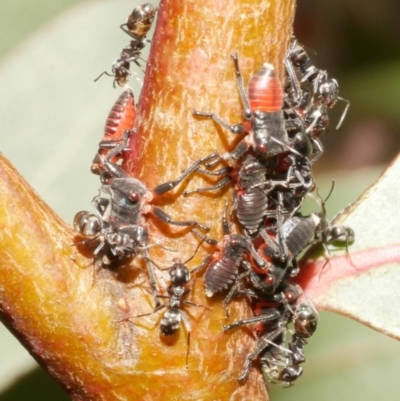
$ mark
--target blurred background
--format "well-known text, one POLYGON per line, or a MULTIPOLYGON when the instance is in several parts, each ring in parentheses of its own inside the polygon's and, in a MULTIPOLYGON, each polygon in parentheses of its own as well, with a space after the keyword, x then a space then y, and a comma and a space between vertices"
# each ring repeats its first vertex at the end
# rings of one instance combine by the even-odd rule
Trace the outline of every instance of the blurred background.
MULTIPOLYGON (((110 71, 111 64, 121 48, 127 44, 126 35, 117 28, 140 1, 114 0, 0 0, 0 110, 1 150, 47 203, 66 221, 71 222, 76 211, 90 209, 90 202, 98 189, 98 179, 89 173, 89 165, 94 154, 93 145, 99 142, 108 111, 120 92, 112 88, 112 78, 102 77, 96 84, 92 81, 104 70, 110 71)), ((337 184, 327 206, 330 217, 353 201, 374 182, 400 150, 400 114, 397 103, 400 93, 400 3, 395 0, 382 0, 378 3, 371 0, 334 1, 298 0, 295 32, 301 43, 317 53, 313 61, 318 68, 325 69, 340 83, 340 95, 352 103, 340 132, 333 130, 346 104, 339 102, 331 114, 331 131, 322 137, 326 152, 315 166, 316 180, 323 194, 328 191, 333 177, 337 184)), ((400 368, 400 346, 398 342, 344 317, 322 312, 317 332, 306 349, 307 359, 303 375, 291 390, 271 385, 272 401, 286 400, 294 396, 296 400, 356 400, 396 399, 400 391, 400 381, 396 378, 400 368)), ((69 399, 8 332, 0 326, 0 401, 60 401, 69 399)), ((130 83, 138 97, 140 87, 137 80, 131 79, 130 83)))

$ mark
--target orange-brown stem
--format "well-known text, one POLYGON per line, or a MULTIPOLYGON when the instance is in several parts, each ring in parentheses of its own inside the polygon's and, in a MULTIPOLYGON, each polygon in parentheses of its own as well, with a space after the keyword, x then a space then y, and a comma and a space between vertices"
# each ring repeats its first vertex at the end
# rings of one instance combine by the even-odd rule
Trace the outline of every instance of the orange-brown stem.
MULTIPOLYGON (((67 390, 74 400, 266 400, 268 395, 260 377, 253 371, 245 385, 239 385, 237 379, 247 354, 255 344, 250 331, 245 329, 223 334, 224 312, 221 306, 221 297, 205 298, 202 280, 195 277, 192 291, 188 299, 214 309, 189 306, 185 307, 192 329, 189 359, 186 367, 186 333, 182 326, 178 336, 167 341, 159 335, 160 312, 140 319, 134 316, 152 311, 154 305, 142 260, 136 258, 132 265, 119 268, 117 272, 104 269, 94 272, 90 249, 83 246, 73 247, 74 233, 41 200, 5 160, 1 160, 0 177, 2 191, 0 214, 0 307, 3 318, 35 357, 67 390)), ((138 109, 138 133, 131 144, 135 149, 136 159, 126 161, 124 167, 133 175, 141 179, 150 189, 160 183, 174 178, 193 161, 210 153, 215 149, 221 152, 232 149, 238 139, 217 127, 209 120, 193 117, 192 108, 214 111, 233 123, 240 121, 242 107, 236 85, 231 54, 237 51, 245 82, 267 60, 283 73, 282 62, 291 34, 295 0, 275 0, 255 2, 251 0, 187 0, 183 1, 163 0, 161 4, 144 86, 138 109)), ((197 220, 212 227, 210 236, 218 239, 221 235, 220 220, 225 199, 229 198, 230 190, 212 195, 196 195, 186 198, 179 196, 185 187, 194 188, 205 184, 201 177, 194 176, 175 190, 155 200, 164 210, 178 220, 197 220)), ((188 259, 199 242, 188 230, 173 229, 151 218, 151 241, 179 251, 174 253, 157 246, 149 250, 152 259, 163 268, 168 267, 174 258, 188 259)), ((233 320, 250 314, 244 301, 232 302, 231 314, 233 320)), ((189 265, 190 270, 196 266, 212 248, 204 245, 189 265)), ((155 269, 159 287, 163 290, 163 279, 167 279, 167 273, 155 269)))

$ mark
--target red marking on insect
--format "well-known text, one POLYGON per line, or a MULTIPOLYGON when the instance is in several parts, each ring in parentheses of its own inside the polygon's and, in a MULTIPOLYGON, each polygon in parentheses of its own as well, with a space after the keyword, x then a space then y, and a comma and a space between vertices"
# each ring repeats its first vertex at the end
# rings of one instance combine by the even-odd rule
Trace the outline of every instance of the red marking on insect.
MULTIPOLYGON (((100 174, 104 171, 103 160, 105 155, 122 141, 124 132, 133 128, 136 120, 136 108, 134 102, 134 96, 131 88, 126 87, 114 104, 107 117, 104 129, 103 137, 99 145, 98 153, 96 155, 92 163, 91 170, 94 174, 100 174)), ((121 159, 121 153, 111 159, 111 162, 116 163, 121 159)))
MULTIPOLYGON (((252 256, 250 256, 250 263, 253 270, 257 273, 263 275, 267 275, 269 272, 269 270, 258 266, 258 265, 252 256)), ((268 263, 272 263, 272 258, 264 254, 259 253, 259 255, 264 261, 268 263)))
POLYGON ((117 100, 113 106, 108 116, 105 124, 103 140, 118 139, 122 139, 123 133, 126 130, 132 129, 135 122, 136 116, 136 110, 134 102, 134 96, 131 88, 127 87, 122 93, 117 100))
POLYGON ((266 62, 261 69, 252 76, 248 84, 248 94, 250 106, 252 111, 272 112, 276 112, 282 109, 283 103, 283 91, 281 83, 273 66, 266 62))

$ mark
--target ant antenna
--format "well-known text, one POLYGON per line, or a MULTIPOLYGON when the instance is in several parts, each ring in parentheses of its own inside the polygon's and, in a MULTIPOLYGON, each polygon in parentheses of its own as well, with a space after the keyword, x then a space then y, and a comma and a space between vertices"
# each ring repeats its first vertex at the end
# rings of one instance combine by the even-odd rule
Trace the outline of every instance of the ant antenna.
POLYGON ((191 335, 190 330, 187 334, 187 344, 186 361, 186 369, 188 369, 188 361, 190 349, 190 333, 191 335))
POLYGON ((336 127, 336 130, 338 130, 341 126, 343 122, 345 117, 346 117, 348 110, 350 106, 350 101, 346 99, 339 97, 338 96, 338 100, 344 101, 346 104, 345 108, 339 121, 339 122, 336 127))
POLYGON ((202 238, 200 242, 196 248, 194 252, 186 261, 182 262, 185 265, 194 258, 198 250, 204 241, 206 241, 207 238, 208 240, 207 234, 206 236, 202 238))
POLYGON ((143 259, 148 261, 152 263, 154 265, 160 270, 169 270, 169 268, 165 269, 166 268, 161 268, 158 264, 153 261, 153 260, 146 256, 142 256, 143 259))
POLYGON ((306 195, 308 195, 312 197, 321 207, 323 216, 326 216, 326 210, 325 205, 332 193, 335 185, 335 182, 333 178, 331 188, 328 194, 324 200, 322 198, 319 193, 318 187, 316 191, 317 193, 317 197, 314 195, 310 193, 306 195))
POLYGON ((193 229, 189 230, 199 238, 202 240, 203 240, 208 244, 214 246, 218 244, 218 241, 214 239, 211 239, 206 236, 203 237, 202 235, 195 230, 193 229))

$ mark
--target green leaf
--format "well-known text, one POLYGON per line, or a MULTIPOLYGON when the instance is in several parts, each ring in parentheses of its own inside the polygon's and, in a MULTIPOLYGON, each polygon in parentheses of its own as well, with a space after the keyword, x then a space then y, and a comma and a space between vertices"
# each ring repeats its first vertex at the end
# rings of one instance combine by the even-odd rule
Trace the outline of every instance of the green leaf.
POLYGON ((36 1, 24 0, 15 1, 9 0, 2 0, 1 4, 0 23, 0 55, 12 47, 16 43, 65 8, 70 6, 74 3, 83 0, 54 0, 50 2, 46 0, 34 0, 36 1))
POLYGON ((400 174, 400 156, 391 165, 384 173, 377 183, 372 186, 354 205, 350 207, 346 217, 341 220, 355 231, 356 239, 352 245, 348 256, 343 248, 326 263, 324 257, 312 262, 307 261, 302 268, 298 281, 303 288, 306 296, 312 299, 317 308, 336 312, 353 318, 371 327, 395 338, 400 339, 400 315, 394 305, 400 304, 400 293, 397 286, 400 281, 400 215, 396 212, 400 193, 398 178, 400 174))
POLYGON ((400 60, 395 60, 389 63, 387 62, 380 65, 375 65, 369 68, 359 70, 356 74, 352 75, 346 79, 342 86, 351 98, 351 105, 352 113, 358 113, 362 114, 362 119, 366 116, 380 116, 398 123, 400 122, 400 117, 397 105, 400 94, 400 86, 398 83, 400 79, 400 60))

